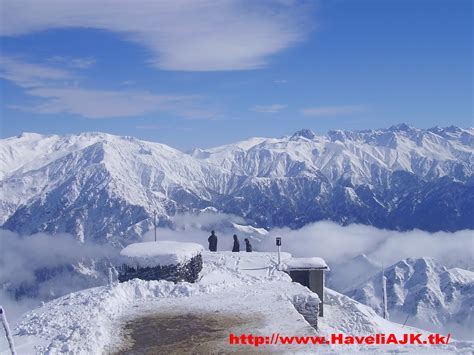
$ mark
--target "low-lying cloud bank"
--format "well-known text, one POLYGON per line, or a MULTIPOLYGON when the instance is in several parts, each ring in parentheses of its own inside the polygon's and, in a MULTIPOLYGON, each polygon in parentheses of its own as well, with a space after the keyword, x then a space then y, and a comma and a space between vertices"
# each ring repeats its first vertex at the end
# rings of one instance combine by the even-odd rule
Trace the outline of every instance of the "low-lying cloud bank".
POLYGON ((27 310, 33 308, 42 302, 82 289, 103 284, 106 279, 106 270, 117 254, 117 250, 109 246, 100 245, 89 243, 82 244, 67 234, 49 235, 40 233, 29 236, 22 236, 10 231, 0 230, 0 302, 7 310, 9 318, 14 321, 27 310))
POLYGON ((48 234, 40 233, 29 236, 21 236, 16 233, 4 230, 0 230, 0 238, 2 249, 0 256, 0 284, 6 284, 19 285, 25 282, 33 282, 37 276, 35 270, 46 268, 55 268, 76 263, 88 259, 96 259, 109 258, 115 254, 114 249, 109 246, 100 245, 89 243, 81 244, 71 236, 67 234, 58 234, 53 236, 48 234))
POLYGON ((473 269, 474 265, 474 231, 466 230, 455 232, 441 232, 431 233, 419 230, 403 232, 379 229, 374 227, 356 224, 347 226, 341 226, 335 223, 324 221, 310 224, 298 230, 282 229, 272 229, 269 234, 270 238, 265 238, 259 246, 260 250, 274 250, 274 236, 281 236, 283 240, 283 249, 297 256, 321 256, 329 262, 339 263, 364 253, 373 260, 388 266, 402 259, 410 257, 433 257, 448 266, 454 266, 473 269))
MULTIPOLYGON (((172 220, 174 228, 157 228, 157 239, 196 242, 207 248, 209 232, 214 229, 219 238, 218 250, 232 250, 232 235, 237 233, 243 247, 243 239, 247 237, 251 239, 255 251, 276 251, 275 236, 281 236, 283 241, 282 250, 299 257, 321 256, 331 265, 339 264, 360 254, 366 254, 370 259, 388 266, 407 257, 433 257, 448 267, 457 267, 474 270, 474 231, 466 230, 453 233, 445 232, 430 233, 418 230, 407 232, 384 230, 362 225, 341 226, 331 222, 316 222, 297 230, 286 228, 273 229, 269 231, 254 228, 245 224, 245 220, 239 217, 210 211, 199 214, 186 214, 175 216, 172 220)), ((114 260, 119 251, 108 245, 81 244, 68 234, 49 235, 41 233, 30 236, 21 236, 10 231, 0 230, 0 303, 9 305, 10 313, 18 314, 42 301, 84 288, 106 283, 106 269, 114 260), (37 287, 19 303, 12 299, 12 293, 6 290, 19 289, 28 291, 35 283, 37 287), (54 270, 53 275, 44 275, 44 270, 54 270), (38 270, 42 271, 42 280, 38 282, 38 270)), ((151 230, 144 235, 143 240, 153 240, 155 231, 151 230)))
MULTIPOLYGON (((342 226, 334 222, 324 221, 309 224, 297 230, 286 228, 274 228, 264 234, 244 226, 245 222, 242 218, 225 214, 207 212, 196 215, 192 214, 183 214, 173 218, 174 229, 157 228, 157 238, 163 240, 171 240, 197 242, 207 248, 207 240, 210 230, 214 229, 219 238, 218 250, 232 250, 232 234, 236 233, 240 238, 242 244, 245 237, 250 237, 255 251, 276 251, 275 237, 280 236, 283 242, 282 250, 289 252, 298 257, 321 256, 329 263, 340 263, 359 255, 364 254, 374 261, 387 266, 409 257, 432 257, 449 267, 454 266, 474 270, 474 230, 467 230, 452 232, 439 232, 433 233, 417 230, 403 232, 379 229, 374 227, 357 224, 342 226)), ((148 241, 153 240, 154 236, 153 231, 149 231, 143 238, 148 241)))

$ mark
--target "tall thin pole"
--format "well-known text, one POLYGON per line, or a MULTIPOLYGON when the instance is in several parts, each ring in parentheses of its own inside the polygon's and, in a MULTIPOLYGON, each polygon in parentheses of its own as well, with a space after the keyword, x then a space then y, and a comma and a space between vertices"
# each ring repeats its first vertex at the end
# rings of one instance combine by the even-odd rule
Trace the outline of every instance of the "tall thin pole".
POLYGON ((280 254, 281 250, 281 237, 276 237, 276 243, 278 250, 278 270, 281 270, 281 258, 280 254))
POLYGON ((383 308, 383 318, 387 320, 389 319, 388 309, 387 304, 387 297, 386 284, 386 280, 387 280, 384 273, 384 268, 382 263, 382 290, 383 308))
POLYGON ((279 244, 278 247, 278 267, 282 266, 281 265, 281 258, 280 254, 281 250, 281 246, 279 244))
POLYGON ((156 211, 154 211, 154 238, 155 242, 157 241, 156 228, 156 211))
POLYGON ((12 355, 16 355, 16 353, 13 339, 7 320, 4 310, 2 306, 0 306, 0 317, 3 324, 4 329, 5 333, 10 349, 12 355))

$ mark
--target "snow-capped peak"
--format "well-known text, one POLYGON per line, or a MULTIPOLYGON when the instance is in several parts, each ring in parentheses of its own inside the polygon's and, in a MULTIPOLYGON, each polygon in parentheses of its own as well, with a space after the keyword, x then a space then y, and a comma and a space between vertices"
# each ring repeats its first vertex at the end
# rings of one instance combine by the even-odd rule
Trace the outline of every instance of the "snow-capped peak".
POLYGON ((317 135, 310 129, 302 129, 300 130, 295 132, 292 136, 292 138, 299 137, 303 137, 312 140, 317 135))

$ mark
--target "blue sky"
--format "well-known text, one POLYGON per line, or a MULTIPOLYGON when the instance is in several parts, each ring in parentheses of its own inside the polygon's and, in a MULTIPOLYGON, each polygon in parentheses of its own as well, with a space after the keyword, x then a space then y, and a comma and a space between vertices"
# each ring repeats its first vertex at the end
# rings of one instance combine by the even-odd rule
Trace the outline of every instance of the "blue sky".
POLYGON ((181 149, 215 146, 255 136, 285 136, 301 128, 310 128, 321 133, 331 129, 360 129, 385 127, 402 122, 424 128, 440 125, 473 126, 472 81, 472 0, 338 0, 304 1, 282 0, 239 1, 235 0, 170 1, 132 0, 73 0, 66 2, 51 0, 2 0, 1 5, 0 109, 2 137, 16 135, 24 131, 57 134, 98 131, 162 142, 181 149))

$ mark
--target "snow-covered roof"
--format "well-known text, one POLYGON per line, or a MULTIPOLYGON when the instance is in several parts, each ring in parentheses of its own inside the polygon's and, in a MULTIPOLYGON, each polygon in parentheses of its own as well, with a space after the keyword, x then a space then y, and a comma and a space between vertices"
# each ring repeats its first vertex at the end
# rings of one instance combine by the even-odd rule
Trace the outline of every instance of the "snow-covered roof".
POLYGON ((162 265, 180 264, 186 262, 203 251, 203 247, 199 244, 193 243, 187 243, 172 241, 158 241, 156 242, 151 242, 133 243, 124 248, 120 253, 125 264, 130 266, 151 267, 162 265))
POLYGON ((322 258, 318 257, 300 258, 296 258, 294 257, 284 261, 284 263, 288 269, 328 269, 328 267, 326 263, 322 258))

